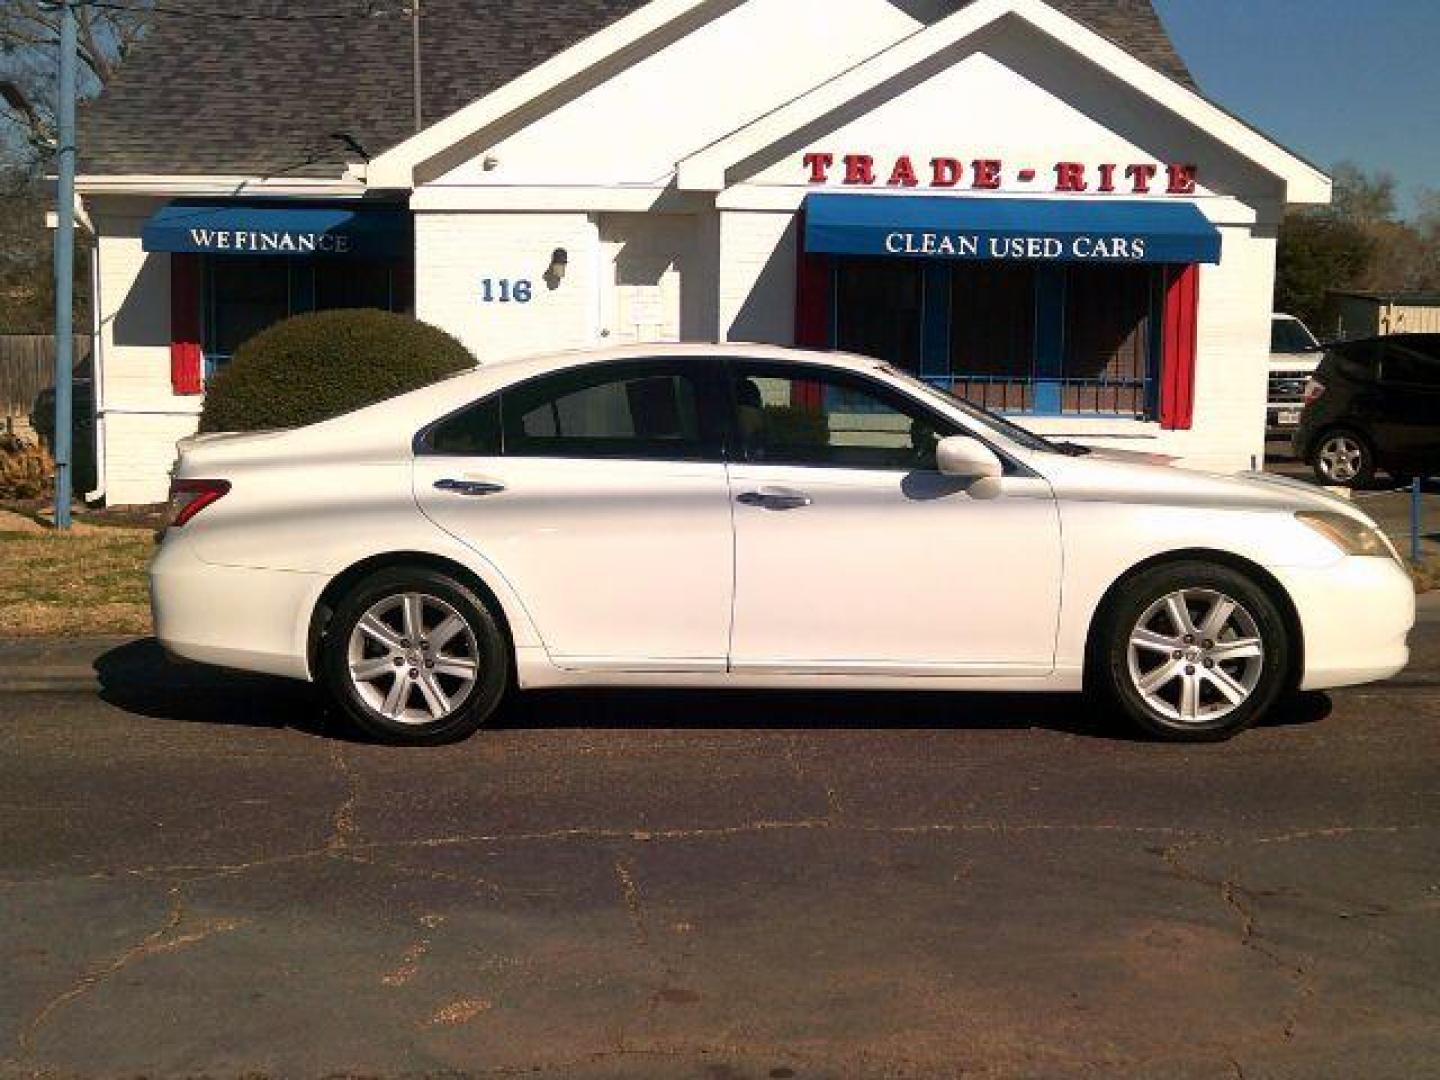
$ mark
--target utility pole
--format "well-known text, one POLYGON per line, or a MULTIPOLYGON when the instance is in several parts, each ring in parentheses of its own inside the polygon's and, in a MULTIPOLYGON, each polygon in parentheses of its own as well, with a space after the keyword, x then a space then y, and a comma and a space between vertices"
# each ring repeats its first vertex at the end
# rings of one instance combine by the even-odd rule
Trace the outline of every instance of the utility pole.
POLYGON ((423 129, 421 34, 421 0, 411 0, 412 30, 412 54, 414 109, 414 125, 417 133, 423 129))
POLYGON ((57 530, 70 529, 72 488, 73 339, 74 223, 76 160, 77 26, 74 0, 59 0, 61 11, 59 48, 58 125, 58 167, 57 230, 55 244, 55 325, 56 339, 54 452, 56 475, 54 519, 57 530))

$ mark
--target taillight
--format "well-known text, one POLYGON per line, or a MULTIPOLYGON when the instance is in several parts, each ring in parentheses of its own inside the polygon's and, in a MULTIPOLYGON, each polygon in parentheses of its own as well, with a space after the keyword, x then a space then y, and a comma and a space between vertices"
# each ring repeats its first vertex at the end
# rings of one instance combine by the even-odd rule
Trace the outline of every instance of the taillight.
POLYGON ((168 526, 174 528, 183 526, 203 509, 217 501, 231 490, 231 484, 228 480, 210 479, 173 480, 170 488, 168 512, 168 526))
POLYGON ((1308 406, 1325 394, 1326 389, 1325 385, 1314 378, 1310 378, 1305 385, 1303 400, 1304 404, 1308 406))

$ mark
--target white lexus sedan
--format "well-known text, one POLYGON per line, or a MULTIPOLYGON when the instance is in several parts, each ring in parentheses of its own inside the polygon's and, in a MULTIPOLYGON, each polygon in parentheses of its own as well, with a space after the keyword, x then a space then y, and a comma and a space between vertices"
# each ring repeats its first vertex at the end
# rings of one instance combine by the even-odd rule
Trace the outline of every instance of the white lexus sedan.
POLYGON ((553 356, 487 366, 328 422, 285 432, 197 437, 180 444, 169 526, 150 572, 156 629, 165 648, 182 658, 319 682, 372 738, 421 745, 461 738, 483 724, 511 688, 629 686, 1089 692, 1154 736, 1177 740, 1220 740, 1250 725, 1286 693, 1383 680, 1405 666, 1415 607, 1411 582, 1392 545, 1361 511, 1312 487, 1263 475, 1221 476, 1189 472, 1138 456, 1051 443, 872 359, 752 346, 665 345, 553 356))

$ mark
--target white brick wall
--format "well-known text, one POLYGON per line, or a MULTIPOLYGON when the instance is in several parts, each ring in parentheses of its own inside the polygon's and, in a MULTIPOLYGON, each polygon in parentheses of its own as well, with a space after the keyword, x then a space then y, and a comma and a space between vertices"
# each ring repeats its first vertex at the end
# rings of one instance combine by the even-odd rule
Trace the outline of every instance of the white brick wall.
POLYGON ((746 211, 721 211, 720 216, 719 300, 720 338, 726 341, 744 341, 786 345, 794 344, 797 232, 795 216, 788 212, 746 211))
POLYGON ((589 214, 577 213, 424 212, 416 214, 416 292, 418 317, 453 334, 471 349, 482 363, 544 351, 586 347, 597 343, 597 286, 599 250, 598 232, 589 214), (500 280, 532 282, 531 302, 482 302, 482 281, 488 278, 497 297, 500 280), (566 248, 569 260, 566 277, 554 290, 542 280, 556 248, 566 248))
POLYGON ((100 342, 100 385, 97 393, 105 477, 105 501, 110 505, 153 503, 165 500, 177 441, 195 432, 201 401, 198 396, 175 396, 170 384, 170 261, 168 255, 148 255, 142 250, 140 235, 144 221, 164 200, 90 200, 90 209, 98 233, 100 342))

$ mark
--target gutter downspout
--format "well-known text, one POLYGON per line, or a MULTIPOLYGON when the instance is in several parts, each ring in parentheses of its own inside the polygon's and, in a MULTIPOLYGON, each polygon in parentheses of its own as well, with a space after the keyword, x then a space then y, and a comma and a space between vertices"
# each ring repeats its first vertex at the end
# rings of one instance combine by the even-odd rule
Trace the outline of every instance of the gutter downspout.
POLYGON ((96 489, 84 494, 83 499, 88 504, 99 502, 105 498, 107 487, 107 462, 105 428, 105 369, 103 358, 100 280, 100 237, 92 225, 90 231, 94 240, 90 256, 92 321, 92 408, 94 448, 96 472, 96 489))

